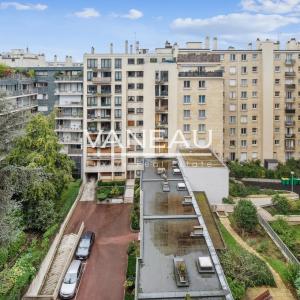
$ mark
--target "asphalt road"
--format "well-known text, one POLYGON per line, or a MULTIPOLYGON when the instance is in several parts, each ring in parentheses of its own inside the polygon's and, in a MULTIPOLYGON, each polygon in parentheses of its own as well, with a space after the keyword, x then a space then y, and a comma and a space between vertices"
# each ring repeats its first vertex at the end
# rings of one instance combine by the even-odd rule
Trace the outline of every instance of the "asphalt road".
POLYGON ((67 227, 66 233, 77 231, 82 221, 85 223, 85 231, 89 230, 95 232, 96 237, 90 257, 86 263, 75 300, 124 300, 124 287, 125 275, 127 267, 127 250, 129 242, 137 238, 137 234, 131 232, 130 227, 130 215, 131 205, 127 204, 116 204, 112 205, 106 204, 97 204, 94 202, 79 202, 67 227))

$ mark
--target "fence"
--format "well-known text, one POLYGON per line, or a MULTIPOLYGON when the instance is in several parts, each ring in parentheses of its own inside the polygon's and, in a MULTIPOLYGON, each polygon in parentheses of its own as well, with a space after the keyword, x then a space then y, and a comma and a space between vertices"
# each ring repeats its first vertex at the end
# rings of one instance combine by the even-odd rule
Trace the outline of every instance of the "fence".
POLYGON ((271 238, 281 251, 284 256, 291 262, 299 266, 300 266, 300 262, 299 261, 289 249, 281 239, 272 228, 267 221, 266 221, 259 215, 258 214, 259 221, 262 226, 266 231, 271 238))

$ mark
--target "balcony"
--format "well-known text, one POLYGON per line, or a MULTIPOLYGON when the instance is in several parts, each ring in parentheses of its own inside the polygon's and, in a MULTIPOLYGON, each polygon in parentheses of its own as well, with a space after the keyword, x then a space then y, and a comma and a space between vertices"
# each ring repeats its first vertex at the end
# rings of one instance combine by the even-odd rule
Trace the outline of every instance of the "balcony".
POLYGON ((61 103, 57 102, 55 103, 55 107, 81 107, 83 106, 83 102, 81 101, 77 102, 75 102, 61 103))
POLYGON ((98 84, 107 84, 111 83, 111 77, 93 77, 92 80, 93 83, 98 84))
POLYGON ((83 82, 83 77, 81 76, 59 76, 55 78, 54 82, 83 82))
POLYGON ((286 103, 291 103, 295 102, 295 97, 290 97, 292 98, 287 98, 285 99, 286 103))
POLYGON ((292 133, 288 134, 286 132, 285 137, 287 139, 294 139, 295 138, 295 134, 290 134, 292 133))
POLYGON ((155 78, 155 84, 163 84, 168 83, 168 78, 155 78))
POLYGON ((286 59, 285 62, 286 65, 290 66, 295 64, 295 60, 293 59, 286 59))
POLYGON ((285 84, 286 89, 295 89, 296 88, 296 84, 285 84))
POLYGON ((295 112, 296 110, 292 108, 286 108, 285 111, 285 113, 290 114, 295 114, 295 112))
POLYGON ((294 151, 295 149, 295 145, 285 145, 285 150, 288 151, 294 151))
POLYGON ((83 91, 81 90, 62 90, 56 89, 54 93, 56 95, 82 95, 83 93, 83 91))
POLYGON ((31 88, 33 89, 27 89, 23 90, 23 89, 12 91, 1 91, 0 89, 0 94, 2 94, 2 92, 4 96, 10 98, 10 97, 27 96, 37 94, 37 92, 38 92, 36 88, 31 88))
POLYGON ((291 72, 285 72, 285 76, 288 77, 292 77, 296 76, 296 73, 293 71, 289 71, 291 72))
POLYGON ((287 120, 289 121, 285 121, 285 125, 289 127, 294 126, 295 126, 295 121, 287 120))
POLYGON ((83 118, 83 114, 82 113, 72 114, 67 114, 62 112, 58 112, 55 117, 57 119, 81 119, 83 118))
POLYGON ((162 97, 168 97, 168 91, 162 91, 159 93, 155 93, 155 97, 159 98, 162 97))
POLYGON ((82 131, 82 126, 56 126, 56 127, 55 131, 70 132, 76 132, 80 131, 78 132, 82 131))
POLYGON ((64 144, 82 144, 82 138, 69 138, 71 139, 65 138, 60 138, 59 141, 59 143, 64 144))
POLYGON ((168 122, 156 122, 155 125, 156 128, 167 128, 168 126, 168 122))
POLYGON ((206 71, 208 72, 202 71, 195 71, 179 72, 179 77, 223 77, 223 71, 221 70, 217 70, 219 71, 206 71))
POLYGON ((168 106, 162 106, 160 107, 155 107, 155 111, 159 113, 167 113, 168 111, 168 106))

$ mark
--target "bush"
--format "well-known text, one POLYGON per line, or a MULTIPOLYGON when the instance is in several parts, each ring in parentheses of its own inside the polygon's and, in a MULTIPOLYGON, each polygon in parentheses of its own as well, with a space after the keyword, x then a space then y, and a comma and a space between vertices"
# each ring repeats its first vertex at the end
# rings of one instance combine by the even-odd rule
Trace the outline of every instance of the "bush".
POLYGON ((100 192, 102 193, 97 193, 97 199, 100 201, 104 201, 108 198, 108 194, 104 192, 100 192))
POLYGON ((244 283, 242 283, 234 279, 228 278, 228 284, 232 293, 233 297, 235 300, 239 300, 243 299, 244 296, 246 292, 246 289, 244 283))
POLYGON ((231 249, 225 251, 221 253, 220 258, 226 276, 240 283, 244 284, 245 288, 265 285, 274 286, 275 282, 272 275, 265 262, 256 256, 243 249, 231 249))
POLYGON ((131 215, 131 228, 134 230, 138 230, 140 229, 139 222, 139 216, 137 212, 135 211, 137 210, 132 210, 131 215))
POLYGON ((229 196, 228 198, 224 197, 222 198, 222 202, 225 204, 234 204, 235 203, 231 197, 229 196))
POLYGON ((99 186, 97 187, 106 187, 121 186, 125 186, 125 181, 112 181, 108 182, 98 181, 97 185, 99 186))
POLYGON ((234 209, 233 216, 234 221, 238 228, 240 228, 248 232, 252 232, 258 224, 258 220, 256 208, 251 201, 247 200, 240 200, 234 209))
POLYGON ((290 209, 290 205, 288 199, 286 197, 276 194, 278 195, 273 196, 272 201, 273 204, 279 213, 284 215, 288 214, 290 209))

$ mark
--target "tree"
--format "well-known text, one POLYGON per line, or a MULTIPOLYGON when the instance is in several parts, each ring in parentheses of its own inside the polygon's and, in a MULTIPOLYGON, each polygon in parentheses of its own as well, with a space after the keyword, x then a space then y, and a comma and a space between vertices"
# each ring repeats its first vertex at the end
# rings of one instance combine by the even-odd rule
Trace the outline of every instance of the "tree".
POLYGON ((248 232, 249 232, 253 231, 258 223, 257 211, 256 208, 251 201, 247 200, 240 200, 234 209, 233 216, 235 222, 238 227, 248 232))
POLYGON ((273 195, 272 202, 273 204, 279 213, 284 215, 288 214, 289 210, 290 210, 290 206, 289 202, 287 198, 278 194, 277 193, 274 197, 273 195))
POLYGON ((46 173, 52 176, 48 179, 52 181, 55 186, 57 194, 59 195, 65 185, 71 178, 73 162, 67 155, 60 152, 61 146, 58 142, 58 138, 54 130, 54 115, 49 116, 47 117, 37 113, 29 122, 26 127, 25 134, 17 138, 13 147, 6 159, 9 164, 19 166, 24 166, 32 168, 42 168, 46 173))

